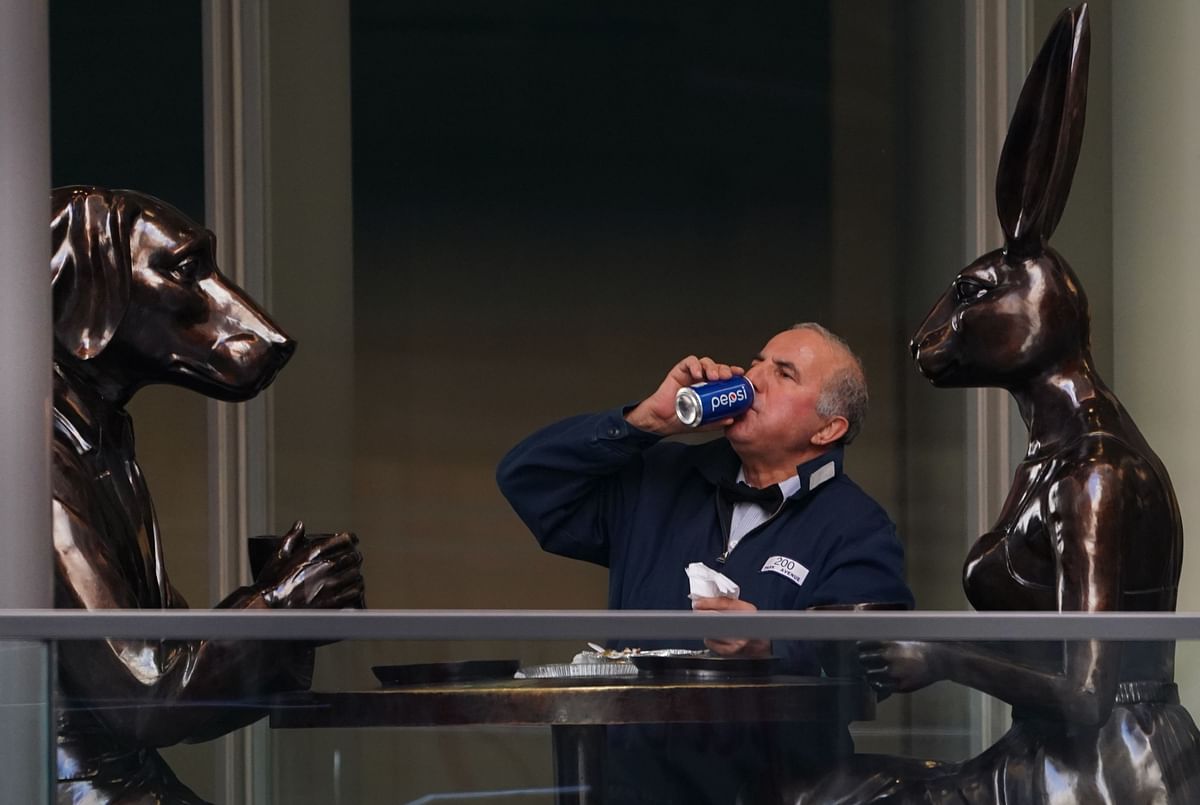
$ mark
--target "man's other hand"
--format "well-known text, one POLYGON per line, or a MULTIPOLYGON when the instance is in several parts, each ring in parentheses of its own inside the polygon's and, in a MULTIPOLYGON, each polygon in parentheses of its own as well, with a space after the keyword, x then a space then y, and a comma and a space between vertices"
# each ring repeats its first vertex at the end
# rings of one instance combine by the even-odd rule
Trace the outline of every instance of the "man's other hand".
MULTIPOLYGON (((730 638, 711 638, 704 641, 708 649, 722 656, 753 657, 762 657, 769 656, 771 652, 770 640, 730 638)), ((756 612, 758 607, 744 600, 721 597, 701 597, 692 601, 693 610, 719 612, 723 611, 738 612, 756 612)))

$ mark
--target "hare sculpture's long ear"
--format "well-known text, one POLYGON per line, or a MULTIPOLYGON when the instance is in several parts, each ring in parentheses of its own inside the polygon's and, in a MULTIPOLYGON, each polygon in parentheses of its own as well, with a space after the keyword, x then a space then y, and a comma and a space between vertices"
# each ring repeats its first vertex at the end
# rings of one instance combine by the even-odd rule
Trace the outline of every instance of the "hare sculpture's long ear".
POLYGON ((1039 251, 1057 226, 1066 203, 1078 158, 1084 129, 1090 44, 1090 25, 1087 7, 1084 3, 1060 14, 1025 80, 1000 157, 996 188, 997 210, 1008 250, 1027 254, 1039 251))
POLYGON ((81 360, 89 360, 99 354, 110 341, 124 315, 130 296, 131 270, 123 204, 112 192, 92 187, 75 186, 56 189, 52 194, 52 274, 54 335, 58 345, 81 360))

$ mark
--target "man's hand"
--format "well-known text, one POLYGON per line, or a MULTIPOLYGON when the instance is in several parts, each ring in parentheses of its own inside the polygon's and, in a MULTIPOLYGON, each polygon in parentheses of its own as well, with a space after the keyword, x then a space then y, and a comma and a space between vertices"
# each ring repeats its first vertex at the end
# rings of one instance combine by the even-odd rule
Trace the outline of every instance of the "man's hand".
MULTIPOLYGON (((705 644, 708 649, 722 656, 757 657, 769 656, 771 652, 771 645, 769 640, 753 639, 718 638, 720 639, 705 639, 705 644)), ((721 597, 704 597, 693 600, 692 605, 695 611, 719 611, 752 612, 757 611, 757 607, 751 603, 744 600, 721 597)))
MULTIPOLYGON (((687 432, 692 429, 679 422, 675 415, 675 396, 680 388, 701 382, 728 379, 736 375, 744 374, 744 369, 738 366, 717 363, 708 357, 699 358, 692 355, 685 358, 672 368, 655 392, 628 413, 625 418, 630 424, 642 430, 666 436, 687 432)), ((712 430, 725 427, 733 422, 732 417, 702 426, 696 430, 712 430)))

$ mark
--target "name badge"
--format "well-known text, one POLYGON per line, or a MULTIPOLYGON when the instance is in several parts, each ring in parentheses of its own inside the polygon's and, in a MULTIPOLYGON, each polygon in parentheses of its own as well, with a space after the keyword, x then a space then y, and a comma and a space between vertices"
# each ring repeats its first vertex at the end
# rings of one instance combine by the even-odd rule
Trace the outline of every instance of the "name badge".
POLYGON ((798 586, 803 584, 809 572, 807 568, 795 560, 782 556, 774 556, 769 558, 762 568, 760 572, 774 572, 787 578, 798 586))

